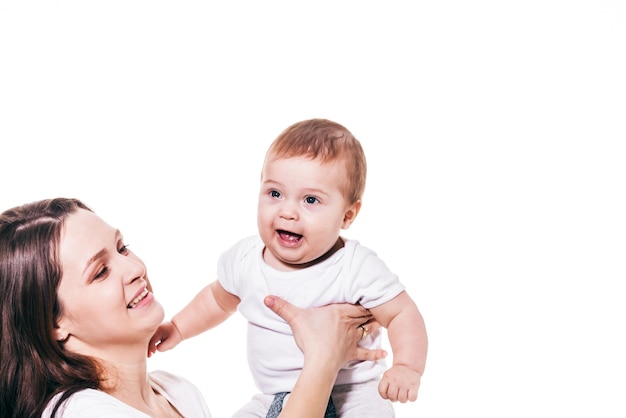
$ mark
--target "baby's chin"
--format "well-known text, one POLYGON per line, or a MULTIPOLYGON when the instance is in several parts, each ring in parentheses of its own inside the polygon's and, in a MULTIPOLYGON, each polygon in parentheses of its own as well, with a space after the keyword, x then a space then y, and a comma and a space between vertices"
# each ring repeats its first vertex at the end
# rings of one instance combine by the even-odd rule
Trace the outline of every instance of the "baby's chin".
POLYGON ((271 267, 277 270, 282 271, 293 271, 298 270, 309 267, 314 264, 316 259, 312 259, 308 258, 307 259, 288 257, 281 255, 272 253, 269 257, 267 253, 264 256, 264 261, 271 267))

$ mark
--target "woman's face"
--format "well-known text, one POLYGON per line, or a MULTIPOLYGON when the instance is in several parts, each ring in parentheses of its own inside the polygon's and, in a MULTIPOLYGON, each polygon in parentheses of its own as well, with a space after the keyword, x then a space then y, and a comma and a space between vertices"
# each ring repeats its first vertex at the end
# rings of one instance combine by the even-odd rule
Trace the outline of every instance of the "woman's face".
POLYGON ((60 242, 60 260, 62 267, 62 277, 58 292, 62 313, 56 332, 57 340, 65 340, 65 346, 68 350, 105 359, 141 354, 145 358, 149 339, 164 318, 163 308, 147 289, 148 283, 145 264, 126 247, 120 232, 107 224, 94 213, 86 210, 79 210, 66 219, 60 242))

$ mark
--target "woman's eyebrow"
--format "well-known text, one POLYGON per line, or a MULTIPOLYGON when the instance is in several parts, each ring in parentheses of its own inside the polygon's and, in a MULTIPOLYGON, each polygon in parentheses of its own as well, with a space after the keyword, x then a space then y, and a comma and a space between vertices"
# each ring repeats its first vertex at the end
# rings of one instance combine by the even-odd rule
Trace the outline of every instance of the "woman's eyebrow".
POLYGON ((90 258, 86 263, 83 272, 84 275, 85 273, 91 264, 96 260, 104 255, 107 251, 106 249, 102 249, 99 251, 91 257, 90 258))
MULTIPOLYGON (((84 268, 83 273, 84 274, 91 264, 96 260, 104 255, 107 251, 106 249, 101 249, 89 259, 86 263, 84 268)), ((116 241, 120 239, 122 235, 119 229, 115 229, 115 237, 116 241)))

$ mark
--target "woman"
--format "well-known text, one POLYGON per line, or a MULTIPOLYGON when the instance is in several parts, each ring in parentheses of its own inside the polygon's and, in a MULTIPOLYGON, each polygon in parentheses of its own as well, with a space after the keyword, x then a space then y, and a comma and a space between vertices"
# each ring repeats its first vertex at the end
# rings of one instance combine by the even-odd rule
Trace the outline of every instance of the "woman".
MULTIPOLYGON (((148 372, 146 354, 149 340, 164 318, 163 308, 155 299, 143 262, 125 245, 121 233, 107 224, 79 200, 59 198, 35 202, 8 210, 0 215, 0 307, 2 314, 0 329, 0 416, 5 417, 154 417, 210 417, 209 410, 197 388, 185 379, 162 371, 148 372)), ((305 367, 280 417, 322 417, 338 369, 350 359, 372 360, 385 356, 382 350, 368 351, 355 347, 363 331, 357 327, 368 321, 371 316, 361 307, 340 305, 310 310, 298 309, 275 297, 267 297, 266 304, 290 323, 299 346, 305 354, 305 367)))

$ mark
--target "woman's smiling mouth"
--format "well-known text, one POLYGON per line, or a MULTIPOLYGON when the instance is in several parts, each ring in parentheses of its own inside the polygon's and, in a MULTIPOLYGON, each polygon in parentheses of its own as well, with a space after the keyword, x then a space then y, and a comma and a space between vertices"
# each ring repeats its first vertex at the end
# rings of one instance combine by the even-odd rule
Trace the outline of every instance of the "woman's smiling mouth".
POLYGON ((149 292, 147 288, 145 288, 131 303, 127 305, 127 308, 130 309, 134 308, 135 306, 149 294, 149 292))

